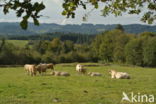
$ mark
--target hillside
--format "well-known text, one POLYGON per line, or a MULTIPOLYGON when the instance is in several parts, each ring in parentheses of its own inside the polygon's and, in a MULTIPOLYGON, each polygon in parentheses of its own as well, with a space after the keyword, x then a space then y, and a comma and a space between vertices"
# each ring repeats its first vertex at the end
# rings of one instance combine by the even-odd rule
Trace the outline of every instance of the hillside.
MULTIPOLYGON (((73 33, 90 34, 95 34, 108 30, 114 29, 116 26, 115 24, 109 25, 95 24, 97 25, 89 24, 73 25, 68 24, 68 25, 49 24, 44 24, 46 23, 39 25, 41 26, 35 26, 31 23, 29 24, 29 28, 26 30, 22 30, 19 25, 19 23, 11 23, 1 22, 0 25, 0 35, 30 35, 35 34, 52 33, 56 32, 73 33)), ((137 24, 133 24, 129 25, 123 25, 124 28, 126 32, 131 33, 140 33, 146 31, 152 32, 156 32, 156 26, 143 25, 137 24)))

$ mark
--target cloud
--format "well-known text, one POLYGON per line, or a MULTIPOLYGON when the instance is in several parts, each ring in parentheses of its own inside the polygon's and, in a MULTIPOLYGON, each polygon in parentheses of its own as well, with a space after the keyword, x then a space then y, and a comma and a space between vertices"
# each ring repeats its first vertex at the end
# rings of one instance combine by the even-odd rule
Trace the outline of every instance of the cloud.
POLYGON ((67 20, 68 19, 64 19, 61 23, 61 25, 65 25, 67 20))
POLYGON ((20 22, 22 20, 18 19, 6 19, 2 18, 1 20, 0 18, 0 22, 20 22))
POLYGON ((74 24, 72 20, 70 19, 65 18, 65 19, 62 20, 60 24, 63 25, 70 24, 74 24))
POLYGON ((56 3, 58 5, 62 5, 63 1, 61 0, 52 0, 52 2, 56 3))

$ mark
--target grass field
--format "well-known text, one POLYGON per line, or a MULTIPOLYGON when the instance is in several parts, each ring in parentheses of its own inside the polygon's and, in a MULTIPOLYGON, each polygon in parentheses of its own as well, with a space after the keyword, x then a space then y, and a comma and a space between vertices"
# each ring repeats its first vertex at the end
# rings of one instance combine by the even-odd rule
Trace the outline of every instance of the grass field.
MULTIPOLYGON (((114 65, 108 66, 104 66, 88 67, 86 68, 90 71, 99 72, 103 73, 103 77, 92 77, 84 75, 80 75, 75 72, 75 67, 73 66, 68 66, 56 65, 55 68, 56 70, 69 72, 72 75, 68 77, 48 76, 50 75, 42 76, 38 75, 34 77, 33 77, 26 75, 22 67, 16 68, 0 68, 0 104, 132 104, 128 102, 121 102, 122 94, 123 91, 129 94, 131 92, 145 94, 152 94, 156 97, 156 68, 152 68, 130 67, 126 67, 114 65), (129 72, 128 73, 133 77, 129 80, 121 80, 111 79, 109 74, 108 73, 109 68, 110 69, 115 69, 119 71, 129 72)), ((150 104, 148 103, 133 103, 136 104, 150 104)))
POLYGON ((7 42, 14 44, 16 46, 20 47, 24 47, 28 42, 28 40, 7 40, 7 42))

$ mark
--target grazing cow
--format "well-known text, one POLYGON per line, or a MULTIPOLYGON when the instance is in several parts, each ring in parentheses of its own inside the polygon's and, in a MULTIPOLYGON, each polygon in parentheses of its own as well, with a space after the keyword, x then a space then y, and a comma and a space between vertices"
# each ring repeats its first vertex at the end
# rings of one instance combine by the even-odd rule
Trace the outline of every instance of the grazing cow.
POLYGON ((49 69, 54 70, 54 67, 53 66, 55 65, 51 64, 40 64, 36 66, 36 68, 40 75, 41 74, 46 73, 46 70, 49 69))
POLYGON ((76 71, 80 72, 78 71, 84 67, 80 64, 77 64, 76 67, 76 71))
POLYGON ((41 73, 46 72, 47 67, 46 64, 40 64, 36 66, 36 68, 39 73, 39 74, 43 74, 41 73))
POLYGON ((55 71, 50 73, 52 74, 50 75, 59 76, 69 76, 71 75, 67 72, 63 72, 55 71))
POLYGON ((98 72, 89 72, 88 75, 93 76, 102 76, 102 74, 98 72))
POLYGON ((111 78, 120 79, 130 79, 130 75, 128 73, 124 72, 118 72, 114 70, 110 70, 109 73, 111 74, 111 78))
POLYGON ((87 68, 86 70, 83 65, 79 64, 76 65, 76 70, 77 72, 85 74, 87 72, 87 68))
POLYGON ((23 66, 25 67, 24 68, 28 75, 35 76, 36 75, 36 71, 37 71, 35 67, 35 65, 27 64, 23 66))
POLYGON ((54 69, 54 64, 50 63, 49 64, 45 64, 47 65, 47 69, 55 70, 54 69))

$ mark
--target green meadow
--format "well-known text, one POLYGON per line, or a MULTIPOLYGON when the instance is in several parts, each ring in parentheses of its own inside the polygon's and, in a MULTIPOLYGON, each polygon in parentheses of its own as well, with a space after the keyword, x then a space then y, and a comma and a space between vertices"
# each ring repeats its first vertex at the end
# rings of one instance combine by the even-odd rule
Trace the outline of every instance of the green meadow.
POLYGON ((14 45, 22 48, 23 47, 27 44, 28 44, 28 40, 7 40, 8 43, 12 43, 14 45))
MULTIPOLYGON (((33 77, 27 75, 22 67, 16 67, 0 68, 0 104, 133 104, 127 101, 121 102, 122 96, 122 92, 126 92, 129 95, 132 91, 136 94, 140 93, 141 94, 152 94, 156 97, 156 68, 129 67, 125 66, 114 65, 106 66, 86 66, 89 72, 99 72, 104 75, 101 77, 91 77, 87 75, 83 75, 79 74, 75 71, 75 65, 57 64, 59 65, 55 65, 55 70, 68 72, 72 75, 68 77, 58 76, 50 76, 50 70, 47 71, 46 75, 42 76, 38 74, 33 77), (124 79, 111 79, 108 71, 111 69, 115 69, 118 71, 127 72, 131 75, 131 79, 128 80, 124 79)), ((135 104, 150 104, 145 102, 132 103, 135 104)))

